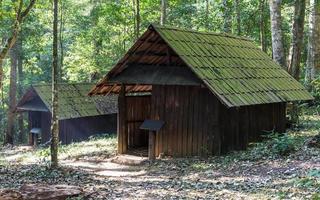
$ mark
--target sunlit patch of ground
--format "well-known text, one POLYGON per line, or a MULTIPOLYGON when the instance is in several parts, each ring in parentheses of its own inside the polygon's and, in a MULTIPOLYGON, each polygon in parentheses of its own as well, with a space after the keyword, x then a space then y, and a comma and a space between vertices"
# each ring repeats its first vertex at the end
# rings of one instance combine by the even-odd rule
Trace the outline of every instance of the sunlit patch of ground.
POLYGON ((115 137, 95 139, 85 142, 60 147, 60 163, 62 167, 60 170, 48 170, 49 152, 47 148, 38 150, 24 147, 4 148, 0 150, 0 189, 7 188, 16 188, 25 183, 40 183, 77 185, 83 188, 86 193, 85 199, 213 199, 319 199, 320 187, 320 149, 307 147, 306 142, 319 132, 320 124, 318 115, 304 115, 300 129, 289 131, 289 135, 295 142, 298 149, 287 156, 278 156, 271 153, 267 141, 246 151, 240 152, 234 152, 224 156, 205 159, 198 158, 176 159, 164 159, 151 163, 147 162, 138 166, 121 165, 111 162, 116 153, 116 141, 115 137))

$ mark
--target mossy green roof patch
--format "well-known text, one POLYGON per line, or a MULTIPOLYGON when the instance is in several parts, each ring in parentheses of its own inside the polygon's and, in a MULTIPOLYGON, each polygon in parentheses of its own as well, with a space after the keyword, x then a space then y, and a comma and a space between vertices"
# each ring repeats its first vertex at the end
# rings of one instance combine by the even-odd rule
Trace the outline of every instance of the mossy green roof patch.
MULTIPOLYGON (((78 84, 58 84, 58 117, 60 120, 65 119, 77 118, 84 117, 101 115, 117 113, 117 98, 115 95, 101 96, 96 96, 92 97, 88 96, 88 93, 93 86, 93 84, 85 83, 80 83, 78 84)), ((42 85, 33 85, 29 91, 39 96, 50 112, 52 108, 51 98, 52 98, 51 88, 51 84, 44 84, 42 85)), ((18 105, 22 105, 30 100, 33 97, 25 98, 23 97, 18 105)), ((27 95, 28 91, 25 95, 27 95)))
POLYGON ((265 53, 258 48, 253 42, 247 39, 224 34, 205 33, 173 28, 157 26, 151 26, 179 56, 193 71, 228 107, 283 102, 306 100, 310 100, 314 98, 306 91, 304 87, 276 63, 265 53))

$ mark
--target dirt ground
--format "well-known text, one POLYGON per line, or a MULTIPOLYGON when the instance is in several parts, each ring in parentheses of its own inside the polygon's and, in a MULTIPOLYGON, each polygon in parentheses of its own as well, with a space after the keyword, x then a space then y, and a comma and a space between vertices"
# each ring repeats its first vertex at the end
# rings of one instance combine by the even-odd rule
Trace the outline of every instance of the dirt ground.
POLYGON ((320 149, 308 147, 305 142, 318 133, 318 127, 307 127, 289 134, 301 141, 297 146, 295 151, 286 156, 278 156, 271 153, 267 143, 258 147, 252 147, 247 151, 231 153, 225 156, 205 158, 195 158, 177 159, 165 158, 152 163, 146 162, 137 166, 122 165, 111 162, 115 155, 115 147, 114 140, 105 149, 105 141, 96 140, 95 143, 85 143, 62 150, 64 156, 60 158, 61 169, 57 170, 49 170, 47 150, 37 150, 27 147, 5 147, 0 150, 0 189, 11 188, 19 188, 22 184, 35 183, 64 184, 79 186, 85 191, 85 195, 79 199, 320 199, 320 149), (90 153, 85 154, 84 148, 90 153))

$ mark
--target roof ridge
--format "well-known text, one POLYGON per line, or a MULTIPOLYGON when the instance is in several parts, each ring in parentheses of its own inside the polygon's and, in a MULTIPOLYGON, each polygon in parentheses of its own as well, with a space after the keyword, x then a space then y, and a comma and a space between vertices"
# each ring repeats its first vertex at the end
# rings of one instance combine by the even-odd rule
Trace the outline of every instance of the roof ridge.
POLYGON ((221 32, 223 33, 219 33, 204 31, 199 31, 191 29, 181 28, 173 27, 165 25, 151 24, 149 27, 149 28, 160 29, 174 30, 183 32, 187 32, 199 34, 212 35, 231 38, 242 40, 253 42, 254 42, 254 40, 246 37, 233 35, 234 34, 227 33, 221 32))

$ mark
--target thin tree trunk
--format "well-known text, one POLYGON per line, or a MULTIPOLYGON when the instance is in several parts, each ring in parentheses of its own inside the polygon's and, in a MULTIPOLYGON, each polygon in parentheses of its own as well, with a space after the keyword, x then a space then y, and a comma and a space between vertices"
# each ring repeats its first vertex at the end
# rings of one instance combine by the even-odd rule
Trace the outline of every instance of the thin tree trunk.
POLYGON ((58 153, 59 131, 59 127, 57 115, 58 107, 58 89, 57 85, 58 77, 58 0, 54 0, 53 5, 54 14, 53 25, 53 52, 52 57, 53 55, 52 68, 52 114, 51 135, 52 135, 51 142, 51 167, 53 168, 57 168, 58 166, 58 153))
MULTIPOLYGON (((22 96, 23 94, 23 57, 22 43, 22 39, 20 35, 16 43, 16 48, 18 64, 18 96, 19 100, 22 96)), ((23 143, 24 139, 24 130, 23 117, 23 113, 19 113, 18 116, 18 120, 19 138, 19 142, 22 143, 23 143)))
POLYGON ((265 10, 265 0, 260 0, 259 5, 260 18, 259 20, 260 36, 260 41, 261 49, 265 52, 267 52, 265 30, 265 21, 264 17, 266 16, 264 16, 265 10))
POLYGON ((269 0, 270 8, 271 25, 272 43, 272 47, 273 59, 285 69, 286 69, 286 62, 284 52, 283 41, 282 37, 281 22, 281 5, 282 1, 280 0, 269 0))
POLYGON ((7 123, 7 127, 4 144, 13 144, 15 127, 15 115, 14 111, 16 104, 17 84, 17 65, 18 63, 16 51, 16 47, 15 45, 11 48, 10 53, 10 60, 11 64, 10 71, 10 77, 9 96, 9 105, 7 123))
POLYGON ((166 21, 167 13, 166 14, 167 6, 167 0, 161 0, 161 14, 160 21, 160 25, 165 25, 166 21))
POLYGON ((305 0, 295 0, 294 18, 292 30, 292 41, 289 54, 288 65, 288 72, 297 80, 299 80, 300 76, 300 71, 301 53, 303 46, 304 23, 305 15, 305 8, 306 4, 305 0))
POLYGON ((240 0, 235 0, 235 8, 236 12, 237 24, 237 35, 239 35, 240 37, 241 33, 241 13, 240 4, 240 0))
MULTIPOLYGON (((300 76, 300 69, 301 53, 303 42, 304 23, 305 15, 305 8, 306 4, 305 0, 295 0, 294 18, 293 22, 292 33, 292 41, 289 54, 288 65, 288 72, 297 80, 299 80, 300 76)), ((292 123, 298 124, 299 122, 299 111, 298 106, 295 102, 290 112, 290 115, 292 123)))
POLYGON ((133 0, 134 16, 134 24, 135 28, 134 29, 135 34, 135 38, 138 39, 140 35, 140 1, 138 0, 133 0))
POLYGON ((205 24, 207 31, 209 28, 209 0, 206 0, 206 8, 205 21, 206 19, 205 24))
POLYGON ((63 0, 59 1, 61 2, 60 9, 60 26, 59 37, 60 53, 60 61, 58 77, 60 82, 62 81, 63 71, 64 57, 63 40, 63 36, 64 22, 63 13, 64 9, 63 5, 64 6, 63 2, 64 2, 63 0))
POLYGON ((230 8, 228 4, 228 0, 222 0, 223 8, 223 17, 224 21, 223 26, 223 31, 227 33, 231 33, 231 17, 230 8))
MULTIPOLYGON (((1 141, 5 141, 5 128, 6 130, 5 123, 5 111, 4 113, 5 109, 4 94, 3 90, 3 86, 0 82, 0 88, 1 96, 0 101, 1 99, 1 109, 2 113, 1 111, 0 126, 1 124, 0 131, 1 139, 0 139, 1 141)), ((0 80, 2 77, 1 78, 3 71, 2 73, 3 68, 2 64, 3 64, 0 60, 0 80)), ((4 42, 5 41, 1 41, 3 45, 4 42)))
POLYGON ((308 89, 310 90, 312 89, 311 84, 311 82, 317 78, 319 76, 320 72, 320 1, 318 0, 310 0, 310 7, 311 9, 309 17, 309 23, 308 44, 308 51, 306 68, 305 79, 305 83, 308 89))

